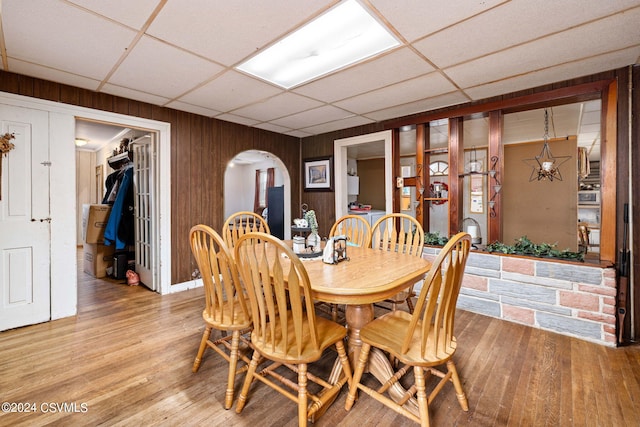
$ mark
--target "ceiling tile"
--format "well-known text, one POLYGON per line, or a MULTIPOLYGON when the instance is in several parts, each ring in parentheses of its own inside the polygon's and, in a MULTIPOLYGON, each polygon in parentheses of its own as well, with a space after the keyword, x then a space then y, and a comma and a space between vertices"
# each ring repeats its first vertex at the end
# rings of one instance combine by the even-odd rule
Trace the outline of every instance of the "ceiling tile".
POLYGON ((301 113, 295 114, 271 121, 271 123, 295 129, 304 128, 319 124, 350 117, 354 114, 333 106, 326 105, 320 107, 305 111, 301 113))
POLYGON ((216 115, 216 119, 222 120, 239 124, 242 124, 248 126, 252 126, 258 123, 259 123, 259 121, 236 115, 225 113, 226 114, 221 114, 217 116, 216 115))
POLYGON ((158 0, 111 0, 107 1, 97 0, 69 0, 70 2, 126 25, 137 30, 141 29, 159 3, 158 0))
POLYGON ((173 47, 147 36, 143 36, 108 81, 119 86, 135 88, 142 91, 168 98, 174 98, 186 92, 222 70, 222 67, 185 51, 173 47))
POLYGON ((180 100, 193 105, 196 105, 225 112, 256 102, 283 92, 283 90, 255 79, 234 71, 228 71, 210 82, 202 86, 181 97, 180 100))
POLYGON ((455 91, 448 94, 441 95, 401 105, 386 109, 379 110, 374 112, 367 113, 366 116, 378 121, 396 118, 445 107, 462 103, 468 101, 468 99, 464 94, 459 91, 455 91))
POLYGON ((596 73, 621 67, 629 64, 630 58, 637 58, 640 53, 640 47, 636 47, 579 61, 575 61, 570 63, 532 72, 487 84, 465 89, 465 93, 475 100, 481 99, 547 84, 563 80, 563 76, 571 75, 577 77, 596 73))
POLYGON ((600 123, 596 123, 598 124, 582 125, 580 128, 580 133, 583 134, 592 134, 599 133, 600 129, 600 123))
POLYGON ((77 119, 75 122, 75 137, 88 140, 87 145, 81 148, 91 151, 99 150, 109 143, 121 137, 125 132, 129 131, 129 128, 105 123, 77 119))
POLYGON ((262 121, 268 121, 320 106, 323 103, 295 94, 286 92, 265 100, 233 111, 234 114, 255 118, 262 121))
POLYGON ((581 121, 581 125, 584 127, 595 124, 600 124, 600 117, 601 113, 599 109, 597 110, 588 110, 584 109, 583 112, 581 121))
POLYGON ((176 109, 181 111, 185 111, 204 116, 209 117, 213 117, 218 115, 222 112, 198 106, 179 101, 171 101, 165 105, 166 107, 176 109))
POLYGON ((397 0, 393 1, 383 0, 370 0, 374 7, 380 11, 395 29, 399 31, 405 39, 411 42, 422 36, 429 34, 489 9, 499 4, 507 2, 507 0, 487 0, 470 2, 466 0, 431 1, 417 0, 397 0))
POLYGON ((439 95, 456 90, 456 88, 439 73, 435 72, 427 75, 423 76, 377 90, 335 103, 335 105, 358 114, 362 114, 392 107, 402 104, 439 95))
POLYGON ((254 126, 258 128, 278 133, 284 133, 292 130, 292 129, 282 126, 275 125, 271 123, 261 123, 254 126))
POLYGON ((622 39, 627 41, 623 46, 638 46, 640 42, 640 8, 636 8, 618 19, 608 18, 543 38, 536 41, 515 47, 444 70, 460 87, 465 88, 522 74, 531 70, 541 69, 601 54, 605 54, 620 47, 622 39))
POLYGON ((319 134, 339 130, 371 123, 374 121, 360 116, 354 116, 352 117, 332 122, 309 127, 301 130, 313 134, 319 134))
POLYGON ((601 110, 601 101, 602 100, 598 99, 597 100, 593 100, 585 102, 583 105, 583 110, 586 112, 598 112, 598 115, 601 110))
POLYGON ((295 89, 292 91, 327 102, 332 102, 377 89, 431 72, 434 68, 408 48, 402 48, 371 61, 366 62, 295 89))
POLYGON ((285 135, 287 135, 299 138, 303 138, 307 137, 312 136, 312 134, 298 130, 292 130, 294 131, 285 132, 285 135))
POLYGON ((578 142, 580 146, 588 145, 594 141, 599 140, 600 136, 600 132, 599 131, 597 132, 588 132, 582 133, 579 135, 578 142))
POLYGON ((305 20, 314 15, 333 2, 325 0, 307 0, 303 2, 296 0, 279 0, 276 6, 270 2, 247 0, 224 1, 198 0, 169 0, 149 28, 147 33, 228 66, 233 65, 271 43, 297 27, 305 20))
POLYGON ((413 44, 414 47, 438 66, 443 68, 458 64, 477 58, 563 30, 600 18, 629 7, 638 5, 637 0, 630 0, 615 2, 604 2, 600 1, 590 2, 586 8, 584 0, 569 0, 550 2, 541 8, 539 3, 528 0, 513 0, 498 7, 432 35, 413 44), (572 9, 572 13, 565 12, 572 9))
POLYGON ((127 98, 139 100, 143 102, 147 102, 156 105, 162 105, 166 104, 170 100, 167 98, 158 96, 139 91, 133 89, 125 88, 116 85, 110 84, 105 84, 102 89, 102 92, 127 98))
POLYGON ((10 71, 16 73, 28 75, 47 80, 54 81, 94 91, 98 89, 100 81, 88 78, 74 74, 50 68, 45 67, 35 64, 29 63, 16 59, 9 59, 8 62, 10 71))
POLYGON ((134 38, 136 33, 125 27, 57 0, 30 0, 25 8, 23 2, 11 1, 2 3, 2 24, 8 56, 86 77, 98 80, 104 79, 134 38))

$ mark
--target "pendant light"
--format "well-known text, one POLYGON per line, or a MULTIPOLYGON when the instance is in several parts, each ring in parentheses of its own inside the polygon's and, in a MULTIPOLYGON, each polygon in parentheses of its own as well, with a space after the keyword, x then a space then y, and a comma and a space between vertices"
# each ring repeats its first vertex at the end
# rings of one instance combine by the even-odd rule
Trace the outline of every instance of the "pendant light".
POLYGON ((545 128, 544 133, 544 142, 543 147, 539 155, 534 158, 522 160, 533 168, 530 177, 529 182, 536 181, 547 180, 551 181, 555 180, 562 181, 563 179, 559 167, 571 158, 571 156, 566 156, 554 157, 551 152, 548 141, 549 140, 548 127, 549 121, 547 108, 544 111, 544 124, 545 128))

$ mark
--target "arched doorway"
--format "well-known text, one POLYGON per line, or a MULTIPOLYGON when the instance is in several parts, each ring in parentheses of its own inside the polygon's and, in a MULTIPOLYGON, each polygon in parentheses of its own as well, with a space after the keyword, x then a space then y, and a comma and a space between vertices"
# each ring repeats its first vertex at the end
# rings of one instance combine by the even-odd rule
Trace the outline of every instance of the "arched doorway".
POLYGON ((236 155, 227 165, 224 177, 224 217, 226 218, 236 211, 254 211, 254 203, 256 184, 256 171, 265 171, 270 168, 274 168, 274 187, 283 187, 284 229, 284 239, 291 239, 290 225, 292 221, 291 216, 291 182, 289 173, 285 165, 278 157, 271 153, 259 150, 247 150, 236 155))

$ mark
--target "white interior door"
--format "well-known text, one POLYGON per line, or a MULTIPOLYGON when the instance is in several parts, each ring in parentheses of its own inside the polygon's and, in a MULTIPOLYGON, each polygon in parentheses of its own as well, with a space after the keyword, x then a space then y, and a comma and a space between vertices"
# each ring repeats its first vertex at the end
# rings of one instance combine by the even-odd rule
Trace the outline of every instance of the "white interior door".
POLYGON ((132 141, 134 170, 134 197, 135 245, 135 271, 139 274, 141 282, 152 290, 157 290, 155 244, 158 233, 155 224, 155 215, 157 211, 155 192, 156 185, 155 172, 157 168, 155 161, 155 134, 150 134, 132 141))
POLYGON ((12 141, 15 147, 2 161, 0 217, 0 331, 50 320, 51 316, 50 293, 50 257, 49 158, 48 113, 44 111, 4 105, 0 103, 0 135, 7 133, 16 135, 12 141))

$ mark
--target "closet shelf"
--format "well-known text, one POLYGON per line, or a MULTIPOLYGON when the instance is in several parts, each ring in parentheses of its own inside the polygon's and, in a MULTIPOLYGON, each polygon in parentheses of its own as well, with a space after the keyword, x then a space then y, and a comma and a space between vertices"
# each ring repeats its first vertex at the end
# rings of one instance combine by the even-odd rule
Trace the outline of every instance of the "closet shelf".
POLYGON ((125 152, 109 157, 107 160, 110 166, 120 162, 124 160, 130 160, 129 153, 130 152, 125 152))

